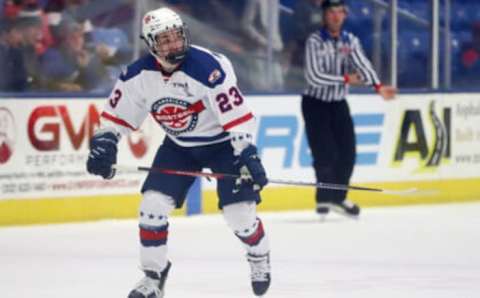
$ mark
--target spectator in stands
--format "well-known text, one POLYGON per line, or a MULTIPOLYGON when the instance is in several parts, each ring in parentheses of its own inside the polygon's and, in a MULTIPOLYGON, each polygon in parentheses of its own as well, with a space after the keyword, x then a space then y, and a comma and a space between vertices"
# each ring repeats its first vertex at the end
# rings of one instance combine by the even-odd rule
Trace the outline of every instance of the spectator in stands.
POLYGON ((41 22, 40 26, 42 31, 42 34, 36 42, 35 47, 35 51, 37 55, 41 55, 45 52, 48 47, 52 46, 53 42, 53 38, 50 31, 48 17, 41 8, 39 0, 8 0, 3 3, 4 15, 7 18, 12 20, 16 18, 23 17, 31 17, 40 18, 41 22))
POLYGON ((58 47, 49 49, 42 59, 42 71, 48 80, 47 86, 48 90, 57 91, 75 92, 82 91, 100 91, 105 90, 111 87, 108 81, 107 72, 105 66, 96 54, 94 50, 86 47, 84 30, 82 25, 72 21, 64 21, 60 26, 60 43, 58 47))
MULTIPOLYGON (((35 41, 35 53, 39 56, 44 54, 48 48, 52 46, 54 41, 50 29, 49 24, 48 17, 42 9, 38 0, 22 0, 20 3, 20 9, 18 13, 17 17, 35 17, 40 19, 40 23, 39 25, 41 29, 41 34, 35 41)), ((36 32, 39 29, 35 29, 36 32)))
MULTIPOLYGON (((109 15, 115 12, 115 8, 120 8, 125 7, 126 3, 130 3, 133 1, 127 0, 95 1, 81 0, 53 0, 48 3, 46 9, 48 13, 53 30, 57 39, 61 39, 61 28, 60 24, 67 22, 77 22, 83 26, 85 36, 84 36, 87 47, 95 48, 96 53, 104 63, 113 66, 125 64, 131 60, 133 51, 127 36, 120 28, 109 28, 103 27, 114 22, 114 17, 109 15)), ((133 16, 126 15, 123 22, 131 27, 130 23, 133 16)))
POLYGON ((48 2, 45 8, 46 14, 47 12, 49 18, 52 31, 56 40, 62 39, 61 35, 62 25, 68 22, 72 23, 75 22, 80 24, 83 26, 84 34, 87 36, 91 31, 93 26, 91 20, 87 15, 88 11, 85 6, 88 0, 52 0, 48 2))
POLYGON ((134 18, 134 1, 130 0, 117 0, 101 1, 79 0, 50 0, 45 9, 49 16, 53 28, 58 32, 60 22, 65 21, 75 21, 83 25, 87 37, 96 28, 118 28, 125 32, 131 30, 134 18))
POLYGON ((305 42, 310 33, 319 29, 322 23, 322 9, 321 7, 323 0, 301 0, 296 2, 296 5, 294 9, 293 20, 293 39, 289 45, 292 52, 292 58, 291 63, 302 68, 304 63, 305 42))
POLYGON ((303 73, 305 47, 305 43, 310 33, 319 29, 322 23, 322 9, 321 7, 323 0, 298 0, 294 8, 294 12, 292 18, 292 30, 291 34, 292 38, 288 40, 285 52, 286 56, 285 62, 287 63, 286 68, 288 72, 289 80, 289 89, 298 89, 304 86, 303 73))
POLYGON ((42 88, 43 82, 39 69, 39 57, 35 51, 36 42, 42 37, 41 24, 41 19, 35 16, 19 16, 12 19, 6 19, 3 21, 2 38, 2 56, 0 61, 4 61, 1 69, 2 75, 2 90, 9 91, 23 91, 38 90, 42 88))
POLYGON ((477 22, 472 25, 472 41, 464 46, 462 52, 461 57, 463 70, 461 75, 464 75, 466 80, 470 83, 473 81, 479 82, 480 66, 480 22, 477 22))
POLYGON ((4 0, 2 4, 2 16, 6 18, 11 20, 15 18, 18 14, 19 10, 21 9, 20 5, 20 1, 22 0, 4 0))
POLYGON ((0 62, 2 66, 0 69, 0 91, 7 92, 15 92, 26 91, 28 84, 28 77, 23 55, 22 47, 23 45, 23 38, 20 30, 15 25, 15 21, 4 18, 0 20, 0 62))
POLYGON ((258 91, 282 91, 284 84, 283 71, 281 63, 281 56, 283 48, 283 43, 279 28, 279 1, 247 0, 246 4, 242 17, 242 29, 250 42, 250 49, 249 51, 252 55, 251 64, 249 68, 251 72, 250 77, 252 86, 258 91), (267 56, 268 52, 269 42, 268 32, 271 32, 271 41, 273 60, 269 61, 267 56), (273 24, 268 23, 270 18, 273 24))

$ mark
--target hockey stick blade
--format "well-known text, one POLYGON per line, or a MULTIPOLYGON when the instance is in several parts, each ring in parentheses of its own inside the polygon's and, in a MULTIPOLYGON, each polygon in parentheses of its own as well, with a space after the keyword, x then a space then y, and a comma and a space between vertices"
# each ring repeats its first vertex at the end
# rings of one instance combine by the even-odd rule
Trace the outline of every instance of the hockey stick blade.
MULTIPOLYGON (((272 179, 268 179, 269 183, 282 185, 303 186, 315 187, 316 188, 344 191, 353 190, 383 193, 393 195, 406 195, 411 194, 417 191, 415 188, 403 190, 387 190, 378 188, 374 188, 339 184, 332 183, 296 181, 292 180, 272 179)), ((197 171, 188 171, 154 167, 132 166, 126 166, 116 164, 112 167, 119 171, 140 171, 173 175, 208 178, 223 179, 237 179, 241 177, 241 175, 224 173, 212 173, 197 171)))

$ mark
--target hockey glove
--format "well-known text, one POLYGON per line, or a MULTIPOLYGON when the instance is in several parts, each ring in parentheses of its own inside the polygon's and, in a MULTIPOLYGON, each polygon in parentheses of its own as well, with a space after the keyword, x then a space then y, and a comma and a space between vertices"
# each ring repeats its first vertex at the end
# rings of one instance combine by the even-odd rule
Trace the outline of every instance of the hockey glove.
POLYGON ((239 157, 236 163, 239 170, 240 177, 236 179, 234 192, 238 192, 242 187, 251 187, 255 191, 260 191, 268 182, 265 170, 257 154, 257 150, 254 145, 250 145, 241 152, 239 157))
POLYGON ((90 153, 87 162, 87 171, 92 174, 101 176, 105 179, 110 179, 114 177, 116 171, 111 166, 116 163, 117 159, 117 148, 118 138, 114 133, 110 132, 105 132, 93 136, 90 142, 90 153))

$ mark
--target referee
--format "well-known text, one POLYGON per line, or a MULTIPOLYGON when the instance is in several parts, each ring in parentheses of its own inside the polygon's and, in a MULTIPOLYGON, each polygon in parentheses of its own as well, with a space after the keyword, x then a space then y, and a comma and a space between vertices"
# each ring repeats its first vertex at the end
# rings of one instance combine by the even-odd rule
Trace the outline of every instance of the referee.
MULTIPOLYGON (((305 76, 307 84, 302 96, 302 110, 308 142, 313 156, 313 166, 315 170, 317 181, 342 184, 348 184, 353 171, 356 153, 356 145, 353 122, 346 99, 348 92, 349 85, 366 85, 373 86, 378 93, 386 100, 393 99, 396 93, 396 88, 382 85, 362 49, 359 39, 351 33, 341 29, 347 16, 347 8, 343 0, 324 0, 322 4, 324 26, 311 34, 306 41, 305 62, 305 76)), ((360 212, 359 206, 346 199, 348 192, 335 190, 317 189, 316 196, 316 210, 318 214, 325 215, 331 210, 340 212, 350 216, 357 217, 360 212)))

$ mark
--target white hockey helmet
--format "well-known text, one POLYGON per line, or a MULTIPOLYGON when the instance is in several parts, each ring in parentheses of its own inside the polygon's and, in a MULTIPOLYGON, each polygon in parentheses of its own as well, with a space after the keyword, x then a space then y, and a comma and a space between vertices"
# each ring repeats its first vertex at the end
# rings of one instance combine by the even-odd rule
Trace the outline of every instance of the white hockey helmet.
POLYGON ((161 8, 147 12, 143 18, 142 23, 142 35, 140 36, 146 43, 151 53, 158 58, 162 59, 171 64, 178 64, 184 59, 190 45, 189 35, 187 26, 182 20, 179 15, 169 8, 161 8), (161 40, 158 39, 159 35, 166 32, 175 32, 182 42, 182 44, 178 49, 173 52, 163 53, 161 49, 161 40))

